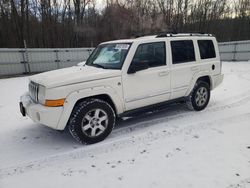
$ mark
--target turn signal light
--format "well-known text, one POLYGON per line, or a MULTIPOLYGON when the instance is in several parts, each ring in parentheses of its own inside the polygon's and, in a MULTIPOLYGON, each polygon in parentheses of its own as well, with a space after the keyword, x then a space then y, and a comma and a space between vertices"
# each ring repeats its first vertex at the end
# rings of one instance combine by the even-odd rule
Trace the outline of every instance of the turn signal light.
POLYGON ((62 106, 64 105, 65 99, 59 99, 57 100, 46 100, 45 102, 45 106, 51 107, 55 107, 62 106))

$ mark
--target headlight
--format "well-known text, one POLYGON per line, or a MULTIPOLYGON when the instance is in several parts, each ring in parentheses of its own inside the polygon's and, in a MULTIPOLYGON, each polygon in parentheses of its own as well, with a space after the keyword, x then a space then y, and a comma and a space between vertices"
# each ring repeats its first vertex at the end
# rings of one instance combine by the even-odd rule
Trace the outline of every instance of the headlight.
POLYGON ((39 103, 44 104, 45 104, 45 87, 41 85, 39 85, 38 94, 38 99, 39 103))

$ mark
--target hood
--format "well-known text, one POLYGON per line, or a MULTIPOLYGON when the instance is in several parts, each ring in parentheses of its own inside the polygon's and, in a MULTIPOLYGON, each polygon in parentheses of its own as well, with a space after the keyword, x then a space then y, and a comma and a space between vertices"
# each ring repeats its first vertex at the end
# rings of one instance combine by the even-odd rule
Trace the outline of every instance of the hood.
POLYGON ((66 68, 47 72, 35 75, 30 77, 30 80, 34 82, 44 86, 48 88, 51 88, 66 85, 83 82, 92 81, 99 79, 109 78, 114 77, 120 76, 121 74, 121 70, 107 69, 98 68, 91 66, 76 66, 72 67, 66 68))

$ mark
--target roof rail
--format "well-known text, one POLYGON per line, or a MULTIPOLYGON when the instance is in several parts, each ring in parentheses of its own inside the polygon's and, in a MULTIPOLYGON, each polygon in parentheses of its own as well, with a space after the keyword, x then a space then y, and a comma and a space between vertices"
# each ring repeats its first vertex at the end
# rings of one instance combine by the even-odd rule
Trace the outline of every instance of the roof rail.
POLYGON ((173 31, 169 31, 167 32, 152 32, 140 33, 133 36, 134 38, 138 38, 152 35, 157 35, 158 36, 168 34, 179 34, 177 32, 173 31))
POLYGON ((169 33, 165 33, 157 35, 156 38, 167 37, 178 37, 193 36, 208 36, 212 37, 213 36, 212 34, 200 33, 175 33, 171 32, 169 33))

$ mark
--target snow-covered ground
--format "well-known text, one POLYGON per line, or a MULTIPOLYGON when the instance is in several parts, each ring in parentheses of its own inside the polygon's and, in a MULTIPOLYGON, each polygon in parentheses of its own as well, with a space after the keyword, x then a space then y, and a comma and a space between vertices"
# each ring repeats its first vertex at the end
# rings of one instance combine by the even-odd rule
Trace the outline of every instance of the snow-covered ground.
POLYGON ((19 112, 19 96, 27 90, 28 78, 24 77, 5 79, 0 79, 0 188, 12 188, 16 187, 27 188, 84 187, 105 187, 109 188, 136 187, 159 187, 184 188, 188 187, 205 188, 250 187, 250 62, 224 62, 223 69, 225 76, 223 84, 213 91, 209 105, 204 111, 198 112, 189 111, 184 104, 174 104, 119 122, 116 128, 106 140, 97 144, 84 146, 75 142, 67 132, 61 133, 41 125, 36 124, 27 118, 23 118, 19 112))

